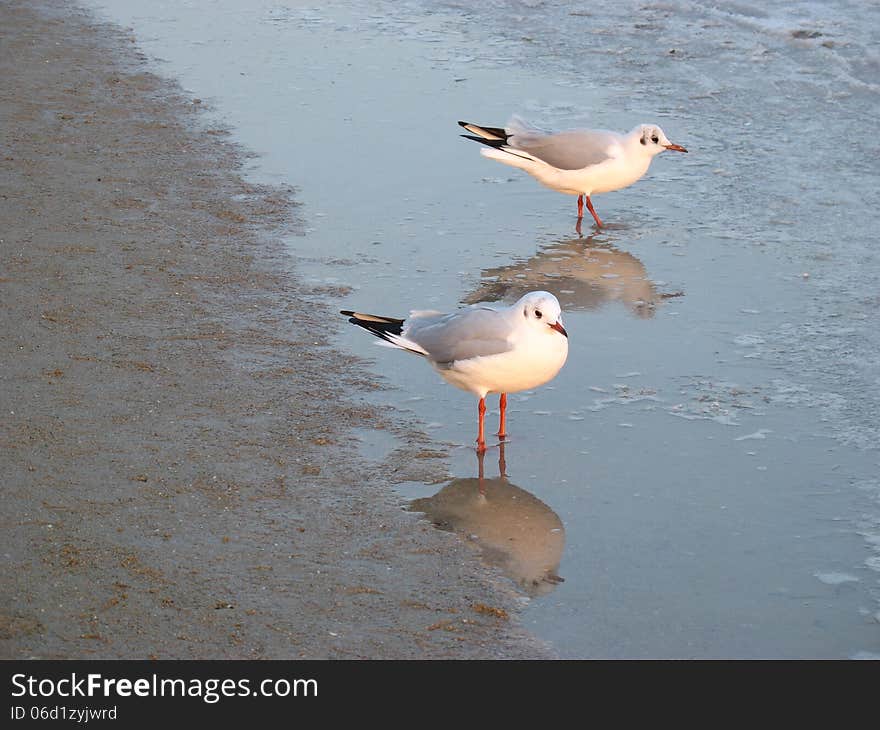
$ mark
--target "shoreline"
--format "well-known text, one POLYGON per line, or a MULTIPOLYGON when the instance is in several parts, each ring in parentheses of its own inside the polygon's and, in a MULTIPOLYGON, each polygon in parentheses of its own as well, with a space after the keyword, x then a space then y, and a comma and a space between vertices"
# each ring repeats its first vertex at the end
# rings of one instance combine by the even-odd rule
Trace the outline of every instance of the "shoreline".
POLYGON ((421 473, 442 468, 418 455, 424 440, 356 397, 380 385, 355 358, 332 347, 332 336, 344 323, 296 279, 295 260, 280 238, 296 224, 291 190, 252 185, 240 177, 245 152, 231 144, 224 129, 205 128, 201 104, 153 72, 131 35, 62 0, 5 3, 0 9, 4 33, 0 114, 7 133, 0 168, 3 269, 0 273, 3 363, 0 379, 6 547, 0 604, 0 656, 7 658, 368 658, 549 658, 555 654, 516 623, 517 593, 455 537, 404 511, 392 491, 391 471, 421 473), (399 447, 381 464, 369 462, 351 448, 354 429, 379 427, 394 433, 399 447))

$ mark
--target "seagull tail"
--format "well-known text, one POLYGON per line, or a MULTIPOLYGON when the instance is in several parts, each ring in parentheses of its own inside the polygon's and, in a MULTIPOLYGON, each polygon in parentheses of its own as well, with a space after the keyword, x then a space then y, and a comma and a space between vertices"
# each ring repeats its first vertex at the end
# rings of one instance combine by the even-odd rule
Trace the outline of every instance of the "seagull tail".
POLYGON ((529 153, 511 146, 508 141, 513 135, 527 131, 540 131, 531 127, 517 117, 513 117, 509 123, 508 129, 493 127, 486 127, 462 121, 458 121, 459 125, 473 134, 460 136, 477 142, 489 147, 480 150, 483 156, 531 172, 537 165, 546 164, 529 153))
POLYGON ((546 168, 547 164, 527 152, 504 145, 500 145, 496 146, 492 145, 489 149, 484 148, 480 150, 481 155, 488 158, 493 159, 508 165, 521 168, 530 172, 541 166, 546 168))
POLYGON ((427 356, 427 352, 418 345, 402 336, 405 319, 400 319, 345 310, 341 310, 341 314, 350 317, 348 321, 366 330, 383 341, 379 344, 408 351, 418 355, 427 356))

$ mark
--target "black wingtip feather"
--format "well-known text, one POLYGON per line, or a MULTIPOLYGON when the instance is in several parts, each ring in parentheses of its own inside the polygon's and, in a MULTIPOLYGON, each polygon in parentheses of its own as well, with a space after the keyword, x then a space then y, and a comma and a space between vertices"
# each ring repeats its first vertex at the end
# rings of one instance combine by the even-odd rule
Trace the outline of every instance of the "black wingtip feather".
POLYGON ((400 335, 400 327, 386 326, 388 327, 378 326, 374 323, 366 323, 353 317, 348 321, 364 329, 371 334, 388 342, 392 342, 390 335, 395 334, 400 335))
POLYGON ((489 144, 497 142, 503 144, 507 142, 510 136, 504 128, 484 126, 462 121, 459 121, 458 124, 469 131, 474 131, 468 128, 477 128, 484 131, 488 134, 499 139, 493 140, 478 136, 473 136, 461 135, 473 140, 489 144))
POLYGON ((461 137, 472 140, 490 147, 497 148, 501 148, 506 144, 504 140, 498 139, 488 139, 480 137, 473 135, 460 135, 461 137))
POLYGON ((401 335, 405 320, 401 319, 371 315, 356 312, 349 310, 340 310, 340 313, 349 317, 348 321, 364 329, 374 335, 383 339, 390 341, 389 335, 401 335))

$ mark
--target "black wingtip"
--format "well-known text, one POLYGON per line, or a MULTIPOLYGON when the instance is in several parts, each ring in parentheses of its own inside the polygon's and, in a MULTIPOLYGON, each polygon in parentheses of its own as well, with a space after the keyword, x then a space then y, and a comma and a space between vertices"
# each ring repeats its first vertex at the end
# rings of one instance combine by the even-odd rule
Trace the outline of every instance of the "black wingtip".
POLYGON ((349 322, 364 329, 378 337, 385 339, 389 339, 389 334, 400 335, 402 331, 405 320, 401 319, 361 313, 349 310, 340 310, 340 313, 348 317, 349 322))
POLYGON ((495 148, 502 148, 506 143, 506 141, 501 139, 489 139, 473 135, 468 135, 462 134, 461 137, 495 148))
POLYGON ((460 135, 469 139, 494 146, 499 146, 502 144, 506 144, 510 136, 505 128, 497 127, 492 127, 459 121, 458 124, 469 131, 474 132, 479 129, 474 136, 460 135))

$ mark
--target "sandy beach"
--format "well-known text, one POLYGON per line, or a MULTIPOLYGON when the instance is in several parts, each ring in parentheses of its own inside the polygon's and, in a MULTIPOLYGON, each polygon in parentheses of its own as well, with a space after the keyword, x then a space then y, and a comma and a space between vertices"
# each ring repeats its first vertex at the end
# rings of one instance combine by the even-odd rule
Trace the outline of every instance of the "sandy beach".
POLYGON ((4 131, 0 171, 0 318, 0 440, 3 477, 3 566, 0 581, 0 657, 9 658, 541 658, 552 653, 517 624, 515 590, 478 561, 471 549, 401 507, 386 478, 390 470, 427 480, 444 478, 444 459, 417 431, 385 410, 365 406, 346 395, 383 387, 332 343, 345 320, 319 302, 320 291, 302 286, 278 236, 298 226, 295 190, 255 187, 240 176, 248 152, 230 144, 226 131, 205 124, 202 102, 150 72, 132 36, 61 0, 13 1, 0 4, 0 114, 4 131), (351 435, 354 428, 393 430, 399 446, 384 464, 360 457, 351 435))

